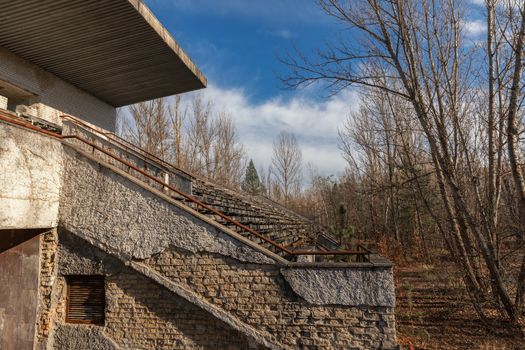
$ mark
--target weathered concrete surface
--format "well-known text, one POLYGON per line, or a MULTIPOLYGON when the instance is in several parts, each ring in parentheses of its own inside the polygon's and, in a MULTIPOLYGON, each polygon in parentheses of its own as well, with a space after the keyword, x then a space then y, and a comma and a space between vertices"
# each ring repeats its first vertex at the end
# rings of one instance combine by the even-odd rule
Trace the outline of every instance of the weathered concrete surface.
POLYGON ((116 115, 116 109, 108 104, 68 83, 34 64, 29 62, 0 46, 0 87, 5 81, 27 92, 30 97, 18 102, 30 107, 36 116, 54 123, 61 123, 59 116, 65 114, 73 115, 111 131, 115 131, 116 115))
POLYGON ((62 146, 60 142, 39 134, 4 124, 0 122, 0 228, 4 229, 11 228, 43 228, 56 226, 58 221, 59 196, 62 173, 62 146))
POLYGON ((116 258, 104 252, 100 249, 88 243, 84 240, 75 235, 60 228, 58 236, 59 237, 58 272, 59 275, 109 275, 117 273, 122 270, 123 263, 116 258))
POLYGON ((241 261, 264 263, 274 263, 272 259, 237 240, 164 200, 111 170, 81 155, 69 146, 64 148, 64 179, 60 199, 60 224, 67 230, 76 234, 82 234, 84 239, 97 241, 131 258, 144 259, 162 251, 171 245, 179 247, 193 252, 206 251, 233 257, 241 261))
POLYGON ((285 279, 296 293, 310 303, 316 305, 328 305, 333 304, 337 305, 358 306, 379 306, 395 308, 395 293, 392 269, 388 267, 321 268, 309 267, 304 268, 282 268, 281 272, 285 279))
POLYGON ((80 325, 62 324, 58 323, 55 327, 53 342, 49 348, 56 350, 69 350, 73 349, 78 350, 125 350, 104 334, 103 328, 98 326, 80 325))
POLYGON ((38 290, 39 266, 39 236, 36 236, 0 254, 0 349, 7 350, 32 349, 34 341, 38 290))

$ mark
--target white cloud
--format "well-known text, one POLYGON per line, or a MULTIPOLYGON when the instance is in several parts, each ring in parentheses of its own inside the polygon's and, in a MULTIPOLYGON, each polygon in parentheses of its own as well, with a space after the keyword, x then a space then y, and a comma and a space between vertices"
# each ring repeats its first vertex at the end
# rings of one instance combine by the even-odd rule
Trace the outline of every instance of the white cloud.
MULTIPOLYGON (((316 101, 303 94, 299 94, 287 101, 281 97, 274 98, 258 103, 252 103, 244 89, 221 88, 211 83, 208 88, 202 91, 203 96, 214 101, 217 110, 225 110, 231 113, 236 125, 240 140, 245 145, 249 157, 253 158, 257 168, 266 167, 271 163, 273 138, 281 131, 293 132, 297 136, 303 152, 303 164, 310 163, 319 168, 320 173, 326 175, 337 174, 343 171, 346 165, 337 146, 337 130, 348 116, 358 105, 358 94, 350 91, 345 91, 326 100, 316 101)), ((187 94, 184 102, 189 103, 192 94, 187 94)))
POLYGON ((466 35, 470 37, 476 37, 482 34, 486 33, 486 25, 483 21, 479 20, 475 20, 471 21, 466 21, 464 24, 464 30, 466 35))

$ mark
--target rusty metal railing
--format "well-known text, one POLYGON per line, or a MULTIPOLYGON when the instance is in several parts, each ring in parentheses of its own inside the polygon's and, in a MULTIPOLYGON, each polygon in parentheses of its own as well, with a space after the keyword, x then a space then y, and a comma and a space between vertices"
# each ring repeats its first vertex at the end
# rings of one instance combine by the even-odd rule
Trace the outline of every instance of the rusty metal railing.
POLYGON ((19 120, 14 116, 0 111, 0 120, 10 124, 29 129, 54 138, 62 142, 66 140, 76 140, 91 147, 92 149, 102 153, 160 185, 163 188, 167 188, 178 195, 197 206, 202 208, 218 216, 224 220, 248 233, 253 236, 269 244, 273 247, 291 257, 296 256, 355 256, 358 262, 369 261, 371 252, 364 246, 358 245, 356 250, 324 250, 320 251, 312 250, 291 250, 284 246, 268 238, 245 225, 229 217, 210 206, 166 183, 162 180, 150 174, 131 163, 115 155, 92 142, 75 135, 63 135, 48 131, 35 126, 28 122, 19 120))
POLYGON ((159 163, 167 169, 174 170, 178 173, 184 174, 186 176, 190 178, 194 178, 193 175, 173 165, 159 157, 143 149, 142 149, 114 133, 110 132, 103 132, 86 123, 79 119, 72 116, 66 115, 59 116, 64 120, 68 120, 77 125, 89 130, 94 133, 102 135, 114 143, 128 151, 128 152, 138 154, 154 163, 159 163))

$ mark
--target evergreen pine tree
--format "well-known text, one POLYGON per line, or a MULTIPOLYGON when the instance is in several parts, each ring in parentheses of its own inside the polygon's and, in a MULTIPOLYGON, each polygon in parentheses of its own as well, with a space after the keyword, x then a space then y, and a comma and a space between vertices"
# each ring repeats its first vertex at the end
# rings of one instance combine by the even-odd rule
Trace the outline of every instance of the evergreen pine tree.
POLYGON ((260 194, 263 190, 263 186, 260 180, 256 169, 252 160, 251 159, 246 169, 245 176, 243 181, 240 187, 245 191, 251 194, 260 194))

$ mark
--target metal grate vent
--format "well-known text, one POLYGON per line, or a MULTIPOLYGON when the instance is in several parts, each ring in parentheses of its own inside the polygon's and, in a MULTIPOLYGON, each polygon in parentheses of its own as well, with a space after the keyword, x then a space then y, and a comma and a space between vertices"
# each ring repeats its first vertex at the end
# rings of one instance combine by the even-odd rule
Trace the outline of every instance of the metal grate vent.
POLYGON ((67 286, 67 295, 66 322, 72 323, 95 324, 103 325, 105 317, 105 285, 103 276, 66 276, 67 286))

